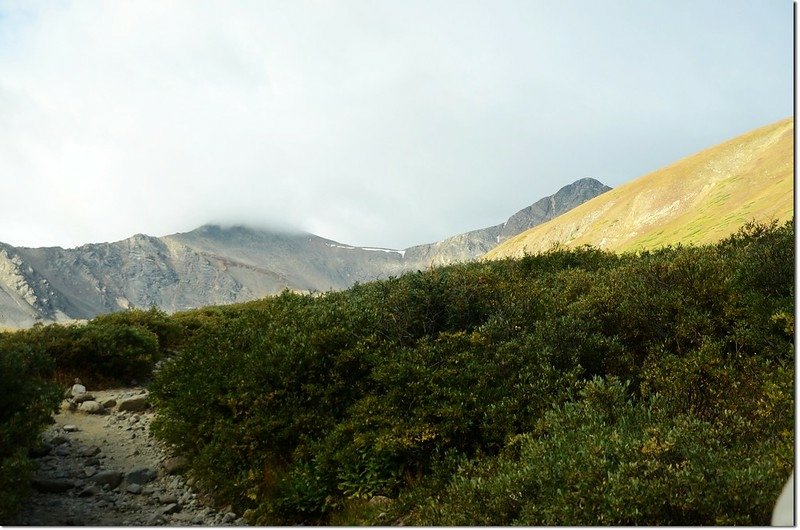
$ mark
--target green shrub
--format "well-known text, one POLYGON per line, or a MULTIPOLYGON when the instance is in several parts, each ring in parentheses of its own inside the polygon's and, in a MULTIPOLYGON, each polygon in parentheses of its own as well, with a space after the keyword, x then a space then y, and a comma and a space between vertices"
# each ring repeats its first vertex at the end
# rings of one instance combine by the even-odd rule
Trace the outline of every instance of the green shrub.
POLYGON ((51 381, 54 367, 52 360, 46 355, 41 347, 23 343, 13 334, 0 334, 0 523, 12 513, 29 491, 29 478, 33 467, 28 457, 28 451, 40 442, 39 436, 42 430, 51 420, 51 416, 61 399, 59 388, 51 381))
MULTIPOLYGON (((175 315, 160 330, 149 320, 115 321, 116 328, 131 326, 155 335, 157 344, 179 344, 179 352, 167 360, 150 388, 160 414, 153 424, 155 433, 189 458, 193 475, 223 503, 250 510, 258 524, 387 523, 450 524, 762 524, 792 465, 794 436, 793 226, 783 226, 752 226, 716 246, 671 248, 619 256, 589 248, 554 251, 521 259, 439 268, 313 297, 286 293, 271 299, 175 315), (380 511, 368 500, 378 494, 394 499, 380 511)), ((124 358, 152 360, 143 340, 111 334, 111 339, 134 345, 124 358)), ((72 331, 52 331, 56 341, 72 331)))
POLYGON ((763 440, 753 443, 739 440, 730 445, 720 441, 719 427, 688 414, 662 416, 653 411, 656 400, 636 402, 621 382, 612 379, 590 381, 577 400, 546 414, 532 432, 521 437, 501 456, 465 466, 452 478, 443 495, 426 503, 416 523, 440 525, 533 525, 537 526, 628 525, 768 525, 773 503, 792 465, 791 450, 776 450, 776 444, 763 440))

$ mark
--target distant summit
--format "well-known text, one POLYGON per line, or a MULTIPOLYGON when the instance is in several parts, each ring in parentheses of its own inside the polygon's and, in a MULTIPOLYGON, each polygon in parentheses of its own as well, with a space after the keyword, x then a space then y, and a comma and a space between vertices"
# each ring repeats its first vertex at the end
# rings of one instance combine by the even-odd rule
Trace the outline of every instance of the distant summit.
POLYGON ((511 216, 502 226, 498 242, 502 242, 516 235, 550 220, 611 189, 610 187, 593 178, 582 178, 562 188, 556 194, 541 199, 535 203, 511 216))
POLYGON ((594 178, 583 178, 562 188, 553 195, 545 197, 512 215, 505 223, 456 235, 439 242, 407 248, 405 255, 408 267, 425 268, 432 266, 442 266, 453 263, 474 260, 492 249, 502 242, 533 227, 537 226, 554 218, 611 189, 594 178))

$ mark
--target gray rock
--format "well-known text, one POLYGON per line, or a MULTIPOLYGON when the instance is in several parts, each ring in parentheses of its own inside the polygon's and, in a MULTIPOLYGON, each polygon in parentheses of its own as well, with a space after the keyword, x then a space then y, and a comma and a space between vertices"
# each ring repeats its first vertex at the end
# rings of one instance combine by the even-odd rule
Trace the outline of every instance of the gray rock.
POLYGON ((139 495, 137 494, 141 494, 143 489, 141 485, 137 483, 132 483, 127 486, 126 491, 129 493, 139 495))
POLYGON ((59 446, 60 445, 68 442, 69 440, 66 436, 58 434, 57 434, 50 439, 50 443, 55 446, 59 446))
POLYGON ((87 466, 83 468, 83 471, 86 477, 91 477, 97 474, 97 469, 91 466, 87 466))
POLYGON ((101 450, 99 446, 89 446, 80 451, 80 456, 87 457, 93 457, 101 453, 101 450))
POLYGON ((93 400, 82 402, 78 407, 78 411, 88 414, 97 414, 104 413, 105 409, 97 402, 93 400))
POLYGON ((149 398, 145 395, 143 396, 138 396, 122 399, 118 402, 117 409, 119 411, 143 411, 149 408, 149 398))
POLYGON ((146 484, 155 478, 158 474, 153 470, 144 466, 138 466, 128 471, 126 476, 127 482, 130 484, 134 483, 137 484, 146 484))
POLYGON ((147 522, 147 526, 155 526, 159 525, 164 524, 165 521, 162 515, 157 513, 153 515, 149 518, 147 522))
POLYGON ((84 463, 84 465, 88 467, 91 466, 96 466, 100 465, 100 459, 96 457, 91 457, 93 458, 88 458, 84 463))
POLYGON ((173 520, 185 523, 190 523, 195 516, 193 514, 186 512, 181 512, 179 513, 175 513, 173 516, 173 520))
POLYGON ((103 400, 101 403, 104 408, 112 408, 117 405, 117 401, 113 398, 108 398, 110 399, 103 400))
POLYGON ((87 401, 94 400, 95 400, 95 398, 93 394, 86 392, 75 395, 74 394, 72 401, 79 404, 87 401))
POLYGON ((102 486, 107 486, 111 489, 114 489, 122 482, 123 476, 121 472, 108 470, 106 471, 102 471, 92 476, 91 479, 95 484, 102 486))
POLYGON ((180 512, 182 508, 180 504, 176 503, 171 503, 161 509, 161 514, 165 515, 172 514, 180 512))
POLYGON ((81 384, 77 383, 75 384, 74 384, 71 390, 71 395, 74 397, 84 393, 86 393, 86 387, 81 384))
POLYGON ((100 494, 100 489, 95 485, 90 485, 81 490, 78 494, 79 497, 86 497, 95 496, 100 494))
POLYGON ((232 522, 237 518, 236 514, 232 512, 228 512, 223 516, 222 521, 225 525, 232 522))
POLYGON ((178 502, 178 499, 176 495, 172 494, 163 494, 158 497, 159 502, 162 504, 174 504, 178 502))
POLYGON ((54 454, 64 457, 70 455, 70 451, 68 446, 69 445, 65 444, 64 445, 60 445, 54 449, 54 454))
POLYGON ((74 488, 75 486, 73 481, 61 479, 41 478, 37 477, 32 479, 31 482, 32 487, 36 490, 43 493, 62 493, 74 488))
POLYGON ((163 463, 162 466, 166 474, 170 475, 180 473, 185 470, 188 464, 187 459, 182 456, 177 456, 166 459, 163 463))
POLYGON ((69 424, 63 426, 63 430, 67 432, 75 432, 79 431, 79 428, 75 425, 69 424))

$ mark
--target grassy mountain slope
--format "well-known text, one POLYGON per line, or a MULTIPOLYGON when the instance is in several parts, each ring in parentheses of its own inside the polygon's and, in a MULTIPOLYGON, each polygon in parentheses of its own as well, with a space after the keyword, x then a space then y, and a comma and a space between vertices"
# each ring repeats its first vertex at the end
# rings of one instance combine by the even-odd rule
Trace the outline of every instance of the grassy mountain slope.
POLYGON ((650 249, 678 243, 697 244, 716 242, 734 233, 748 221, 789 220, 793 215, 793 118, 787 118, 702 151, 605 193, 550 221, 510 239, 486 254, 487 259, 514 257, 544 251, 557 244, 573 247, 587 244, 615 251, 650 249))

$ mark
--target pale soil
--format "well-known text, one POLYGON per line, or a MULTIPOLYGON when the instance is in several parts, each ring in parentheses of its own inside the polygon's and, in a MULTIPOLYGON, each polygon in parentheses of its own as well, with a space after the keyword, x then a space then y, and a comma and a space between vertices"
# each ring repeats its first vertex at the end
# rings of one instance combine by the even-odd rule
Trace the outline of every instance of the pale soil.
MULTIPOLYGON (((199 494, 193 491, 182 476, 166 474, 161 464, 171 456, 164 446, 150 436, 149 425, 153 417, 152 408, 144 412, 119 412, 116 405, 103 415, 63 411, 54 416, 55 422, 44 435, 45 441, 51 441, 58 435, 67 440, 54 446, 48 455, 35 459, 39 468, 34 474, 35 479, 52 479, 67 484, 68 490, 58 493, 35 491, 13 518, 1 524, 16 526, 28 525, 41 526, 130 526, 134 525, 155 526, 159 525, 188 526, 192 525, 213 526, 246 524, 237 514, 212 509, 199 494), (103 471, 120 471, 123 476, 122 482, 114 489, 94 485, 92 477, 103 471), (132 486, 127 477, 128 471, 141 466, 147 467, 157 476, 148 482, 132 486), (91 457, 89 448, 98 447, 100 452, 91 457), (78 428, 73 432, 64 431, 64 425, 78 428)), ((145 393, 140 387, 104 391, 89 391, 101 403, 110 398, 117 399, 145 393)))

